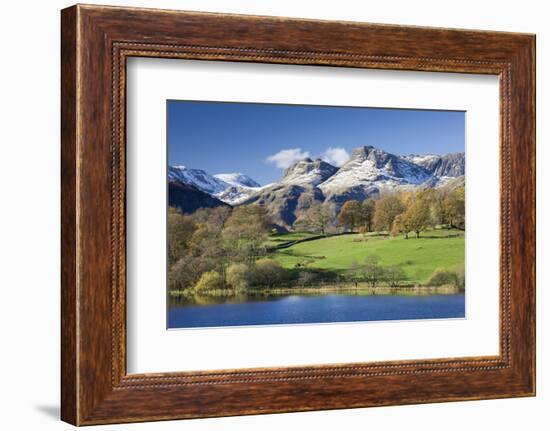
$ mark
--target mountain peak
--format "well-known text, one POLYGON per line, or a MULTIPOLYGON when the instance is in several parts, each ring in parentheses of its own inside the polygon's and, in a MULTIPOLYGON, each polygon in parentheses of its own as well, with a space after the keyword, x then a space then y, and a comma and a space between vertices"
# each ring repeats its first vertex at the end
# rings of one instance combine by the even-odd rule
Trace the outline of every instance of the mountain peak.
POLYGON ((338 169, 338 168, 320 159, 313 160, 310 158, 306 158, 296 162, 285 170, 281 182, 285 183, 300 184, 317 185, 325 181, 335 173, 338 169))
POLYGON ((358 147, 353 149, 349 161, 359 161, 370 160, 376 162, 382 160, 384 164, 388 158, 393 158, 398 157, 383 150, 370 145, 358 147))
POLYGON ((179 181, 186 184, 190 184, 207 193, 212 194, 221 192, 229 186, 224 182, 210 175, 201 169, 194 169, 183 166, 169 166, 168 171, 168 178, 172 181, 179 181))
POLYGON ((336 174, 320 186, 325 194, 333 194, 349 188, 358 187, 366 190, 375 187, 393 187, 405 185, 416 186, 422 184, 430 177, 430 173, 424 168, 406 159, 369 145, 356 148, 352 151, 351 159, 344 164, 336 174))
MULTIPOLYGON (((376 148, 370 145, 366 145, 364 146, 357 147, 352 150, 352 152, 351 157, 358 156, 363 156, 368 155, 371 151, 376 150, 376 148)), ((378 150, 381 151, 383 150, 378 150)))

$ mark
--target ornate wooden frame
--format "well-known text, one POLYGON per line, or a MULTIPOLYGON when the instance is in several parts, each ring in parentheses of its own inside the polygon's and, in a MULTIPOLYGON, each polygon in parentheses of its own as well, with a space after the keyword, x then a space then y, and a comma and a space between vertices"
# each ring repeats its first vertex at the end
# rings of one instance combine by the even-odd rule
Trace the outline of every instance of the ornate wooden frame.
POLYGON ((61 44, 62 48, 62 368, 61 419, 76 425, 360 407, 535 395, 535 35, 337 22, 79 5, 62 10, 61 44), (125 67, 128 56, 138 56, 252 62, 492 74, 500 76, 501 136, 501 330, 500 355, 493 357, 446 358, 434 360, 344 364, 302 367, 126 375, 125 358, 125 67))

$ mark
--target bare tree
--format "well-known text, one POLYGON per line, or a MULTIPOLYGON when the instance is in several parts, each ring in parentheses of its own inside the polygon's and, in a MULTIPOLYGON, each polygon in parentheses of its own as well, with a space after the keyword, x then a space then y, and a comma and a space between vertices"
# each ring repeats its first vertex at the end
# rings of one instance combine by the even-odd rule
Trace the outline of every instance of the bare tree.
POLYGON ((368 198, 363 201, 361 208, 361 221, 366 232, 372 232, 373 228, 374 217, 375 211, 375 202, 372 198, 368 198))
POLYGON ((295 228, 300 229, 301 228, 321 233, 321 235, 326 235, 327 228, 329 227, 333 220, 333 215, 330 208, 320 203, 315 203, 307 209, 294 223, 295 228))
POLYGON ((380 264, 380 257, 376 255, 368 255, 363 264, 352 263, 352 264, 348 271, 348 277, 355 281, 356 285, 358 280, 362 280, 368 283, 372 287, 374 287, 382 281, 384 277, 384 268, 380 264))
POLYGON ((401 281, 406 278, 405 274, 402 268, 398 266, 388 266, 384 268, 384 278, 389 287, 397 287, 401 281))

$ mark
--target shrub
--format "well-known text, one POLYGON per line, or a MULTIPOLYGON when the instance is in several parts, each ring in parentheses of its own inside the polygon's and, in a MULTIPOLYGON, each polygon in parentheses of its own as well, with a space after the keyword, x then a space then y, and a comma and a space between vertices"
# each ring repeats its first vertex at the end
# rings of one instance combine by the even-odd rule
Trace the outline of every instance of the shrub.
POLYGON ((286 280, 287 272, 278 262, 272 259, 265 258, 257 261, 255 263, 249 270, 250 279, 250 284, 255 287, 272 287, 282 283, 286 280))
POLYGON ((240 263, 235 263, 230 265, 229 265, 226 271, 226 277, 227 283, 233 287, 233 289, 242 291, 246 289, 249 285, 249 268, 247 265, 240 263))
POLYGON ((465 286, 465 276, 464 267, 461 267, 454 271, 442 269, 436 269, 430 278, 427 284, 430 286, 436 286, 451 285, 462 291, 464 290, 465 286))
POLYGON ((376 255, 369 255, 361 265, 354 261, 347 271, 346 276, 348 279, 356 283, 359 281, 367 282, 371 287, 375 287, 380 281, 384 280, 385 272, 384 267, 380 265, 380 257, 376 255))
POLYGON ((428 282, 428 285, 433 286, 454 285, 456 280, 456 274, 452 271, 441 268, 437 268, 433 273, 428 282))
POLYGON ((375 287, 384 277, 384 270, 380 263, 380 257, 376 255, 368 255, 364 262, 360 267, 360 272, 363 278, 371 287, 375 287))
POLYGON ((207 271, 202 274, 198 282, 196 283, 195 288, 196 291, 205 291, 217 289, 221 289, 223 286, 223 282, 222 278, 218 272, 214 271, 207 271))
POLYGON ((456 286, 460 291, 464 291, 465 289, 465 270, 464 266, 460 266, 456 271, 456 286))

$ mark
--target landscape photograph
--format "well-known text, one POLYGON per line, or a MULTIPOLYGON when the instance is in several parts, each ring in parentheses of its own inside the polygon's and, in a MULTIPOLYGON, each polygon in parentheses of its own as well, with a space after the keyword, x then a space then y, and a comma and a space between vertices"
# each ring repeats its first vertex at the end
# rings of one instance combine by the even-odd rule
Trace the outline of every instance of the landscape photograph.
POLYGON ((170 100, 167 105, 167 329, 192 328, 389 321, 465 318, 465 234, 465 113, 461 111, 170 100))

